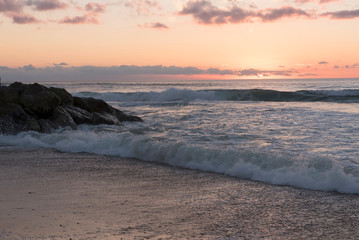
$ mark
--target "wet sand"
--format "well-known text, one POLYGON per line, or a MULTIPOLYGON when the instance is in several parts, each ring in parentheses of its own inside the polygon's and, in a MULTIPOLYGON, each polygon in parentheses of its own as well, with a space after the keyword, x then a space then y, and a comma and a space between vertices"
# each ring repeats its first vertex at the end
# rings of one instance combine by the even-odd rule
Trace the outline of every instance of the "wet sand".
POLYGON ((9 148, 0 148, 0 239, 162 239, 359 239, 359 196, 306 190, 283 186, 276 186, 215 174, 177 168, 164 165, 114 157, 99 156, 87 154, 69 154, 47 149, 37 150, 16 150, 9 148))

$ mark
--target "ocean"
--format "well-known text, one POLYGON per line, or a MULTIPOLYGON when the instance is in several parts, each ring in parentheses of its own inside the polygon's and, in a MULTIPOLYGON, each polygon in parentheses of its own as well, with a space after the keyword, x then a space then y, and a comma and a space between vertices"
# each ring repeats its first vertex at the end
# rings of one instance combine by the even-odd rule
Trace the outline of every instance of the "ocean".
POLYGON ((76 130, 71 131, 60 129, 50 134, 43 134, 32 132, 23 132, 15 136, 0 135, 0 148, 43 148, 49 148, 69 153, 88 153, 151 161, 207 172, 213 172, 256 181, 299 188, 346 193, 359 193, 359 79, 320 79, 272 80, 261 79, 257 80, 178 80, 98 82, 52 82, 40 83, 47 86, 64 88, 75 96, 99 98, 126 113, 142 117, 143 122, 124 122, 122 126, 92 126, 82 125, 76 130))

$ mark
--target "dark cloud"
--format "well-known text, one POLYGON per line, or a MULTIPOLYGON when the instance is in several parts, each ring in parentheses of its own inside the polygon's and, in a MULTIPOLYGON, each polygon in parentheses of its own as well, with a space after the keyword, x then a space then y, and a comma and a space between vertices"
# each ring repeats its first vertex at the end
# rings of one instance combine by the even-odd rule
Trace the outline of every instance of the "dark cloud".
POLYGON ((355 9, 357 10, 346 10, 333 12, 329 12, 322 14, 322 16, 326 16, 331 18, 334 19, 350 19, 359 17, 359 9, 355 9))
POLYGON ((60 9, 64 9, 68 7, 68 5, 58 0, 28 0, 26 3, 26 5, 31 6, 33 6, 35 10, 42 11, 53 10, 60 9))
POLYGON ((20 12, 22 10, 23 6, 23 5, 22 1, 16 0, 0 0, 0 12, 20 12))
POLYGON ((152 28, 154 29, 165 30, 170 28, 168 26, 164 24, 159 22, 154 22, 156 23, 147 23, 143 25, 137 25, 142 28, 142 27, 145 28, 152 28))
POLYGON ((258 16, 265 22, 269 21, 273 21, 286 17, 296 17, 301 16, 310 17, 310 15, 306 12, 300 9, 295 8, 291 7, 281 7, 283 8, 275 9, 269 9, 264 11, 264 13, 258 13, 258 16))
MULTIPOLYGON (((34 11, 45 11, 61 9, 64 9, 70 6, 63 0, 0 0, 0 12, 3 12, 6 17, 13 19, 13 22, 19 24, 39 23, 43 22, 34 17, 33 15, 26 13, 24 8, 27 7, 34 11)), ((99 22, 98 18, 100 14, 104 13, 107 5, 97 3, 89 2, 83 9, 77 8, 78 10, 87 12, 82 15, 73 17, 67 16, 60 20, 59 23, 66 24, 98 24, 99 22)))
POLYGON ((16 13, 22 12, 24 6, 33 6, 35 10, 41 11, 58 9, 62 9, 68 7, 68 5, 58 0, 28 0, 24 1, 16 0, 0 0, 0 12, 18 12, 16 13))
POLYGON ((96 16, 91 15, 87 14, 86 15, 80 16, 70 17, 66 17, 59 22, 62 24, 98 24, 99 22, 96 16))
POLYGON ((329 63, 325 61, 321 61, 319 62, 318 63, 318 64, 323 65, 325 65, 329 63))
POLYGON ((237 72, 236 72, 232 70, 221 70, 217 68, 210 68, 206 70, 206 73, 216 75, 238 75, 237 72))
POLYGON ((11 70, 9 67, 5 66, 0 66, 0 70, 4 71, 7 70, 11 70))
POLYGON ((64 62, 60 62, 62 63, 55 63, 52 65, 57 66, 68 66, 68 64, 64 62))
POLYGON ((28 1, 22 0, 23 1, 17 0, 0 0, 0 12, 3 12, 5 16, 11 18, 13 21, 13 23, 20 24, 29 24, 40 23, 42 22, 32 15, 24 12, 24 6, 33 6, 35 10, 41 11, 50 10, 67 7, 67 5, 63 3, 58 0, 37 0, 39 1, 31 0, 26 0, 28 1))
POLYGON ((346 69, 355 68, 359 68, 359 63, 355 63, 357 64, 348 65, 340 66, 336 65, 333 67, 337 69, 340 68, 348 68, 346 69))
POLYGON ((239 71, 237 73, 238 76, 256 76, 260 75, 265 76, 291 76, 296 72, 292 70, 266 70, 250 69, 247 69, 239 71))
POLYGON ((199 23, 206 24, 218 24, 237 23, 250 22, 258 20, 264 22, 268 22, 277 20, 282 18, 289 17, 297 17, 301 16, 310 17, 308 13, 300 9, 292 7, 284 7, 276 9, 254 10, 248 10, 238 7, 235 4, 231 7, 226 9, 222 9, 215 6, 208 0, 204 0, 196 1, 192 0, 187 3, 179 13, 181 15, 192 15, 199 23))
POLYGON ((204 0, 199 1, 189 1, 178 14, 183 15, 192 15, 194 19, 196 19, 199 23, 206 24, 215 24, 234 23, 238 23, 246 21, 251 17, 255 15, 255 11, 248 11, 238 7, 234 6, 231 8, 226 10, 220 9, 212 4, 210 1, 204 0))
POLYGON ((13 14, 8 15, 13 19, 13 23, 20 24, 29 24, 40 23, 40 21, 33 16, 27 14, 21 13, 17 14, 17 13, 13 14))
POLYGON ((25 66, 18 68, 20 69, 24 69, 22 70, 29 71, 36 70, 36 68, 31 64, 25 66))
POLYGON ((299 77, 313 77, 318 76, 318 74, 310 73, 306 73, 304 74, 298 74, 299 77))
POLYGON ((162 23, 158 22, 154 23, 152 23, 151 26, 151 28, 162 29, 168 29, 170 28, 166 25, 162 23))

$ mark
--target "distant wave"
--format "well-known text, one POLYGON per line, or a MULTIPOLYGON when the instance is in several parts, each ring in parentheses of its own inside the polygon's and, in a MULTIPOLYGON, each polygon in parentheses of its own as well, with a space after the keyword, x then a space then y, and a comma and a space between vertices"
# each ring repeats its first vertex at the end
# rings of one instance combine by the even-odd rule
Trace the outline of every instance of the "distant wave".
POLYGON ((84 97, 95 97, 100 98, 106 101, 140 101, 142 102, 147 101, 151 102, 174 101, 192 101, 196 100, 213 101, 261 101, 284 102, 327 102, 350 103, 359 103, 359 90, 318 90, 312 91, 308 90, 296 91, 293 92, 287 91, 265 90, 261 89, 239 90, 195 90, 172 88, 166 90, 161 92, 133 92, 129 93, 113 92, 104 93, 84 92, 74 94, 84 97))
POLYGON ((183 142, 162 142, 143 136, 136 135, 126 132, 122 133, 113 131, 94 131, 84 126, 80 130, 49 134, 29 133, 21 133, 16 136, 10 136, 0 135, 0 146, 15 146, 52 148, 62 151, 76 153, 84 152, 102 155, 117 156, 159 162, 191 169, 220 173, 237 177, 265 182, 273 184, 286 185, 309 189, 329 191, 336 191, 344 193, 359 193, 359 176, 354 166, 350 169, 329 158, 307 155, 276 154, 262 150, 255 152, 245 149, 229 149, 207 148, 195 145, 189 145, 183 142))

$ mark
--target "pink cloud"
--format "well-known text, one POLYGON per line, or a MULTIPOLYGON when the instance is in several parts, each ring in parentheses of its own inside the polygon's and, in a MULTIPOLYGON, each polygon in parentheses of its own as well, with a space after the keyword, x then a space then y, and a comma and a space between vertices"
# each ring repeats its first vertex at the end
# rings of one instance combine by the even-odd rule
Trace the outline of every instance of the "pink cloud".
POLYGON ((89 24, 87 23, 94 24, 98 24, 98 19, 96 17, 89 15, 82 15, 84 16, 67 17, 60 21, 60 23, 65 24, 89 24))
POLYGON ((320 0, 319 3, 322 4, 333 2, 337 2, 341 0, 320 0))
POLYGON ((85 7, 86 11, 97 13, 104 13, 106 8, 106 7, 107 6, 96 3, 88 3, 85 7))
POLYGON ((133 9, 139 14, 149 15, 153 13, 154 10, 161 10, 160 4, 156 1, 144 0, 131 0, 125 2, 125 6, 133 9))
POLYGON ((311 17, 308 13, 300 9, 295 8, 290 6, 276 9, 254 10, 248 10, 238 7, 234 4, 231 8, 225 9, 221 9, 215 6, 209 1, 205 0, 195 1, 192 0, 187 3, 179 13, 181 15, 190 15, 200 23, 203 24, 219 24, 236 23, 251 22, 257 20, 264 22, 269 22, 281 19, 287 17, 301 17, 299 16, 311 17))
POLYGON ((85 10, 88 12, 85 15, 72 17, 66 17, 59 22, 59 23, 64 24, 98 24, 99 22, 98 18, 100 14, 104 13, 107 6, 96 3, 89 3, 85 6, 85 10))
POLYGON ((68 7, 68 5, 58 0, 36 0, 38 1, 33 0, 29 0, 25 3, 29 6, 33 6, 35 10, 42 11, 53 10, 60 9, 64 9, 68 7))
POLYGON ((295 0, 295 3, 302 3, 300 4, 307 3, 311 3, 318 2, 320 4, 324 4, 332 2, 338 2, 341 0, 295 0))

